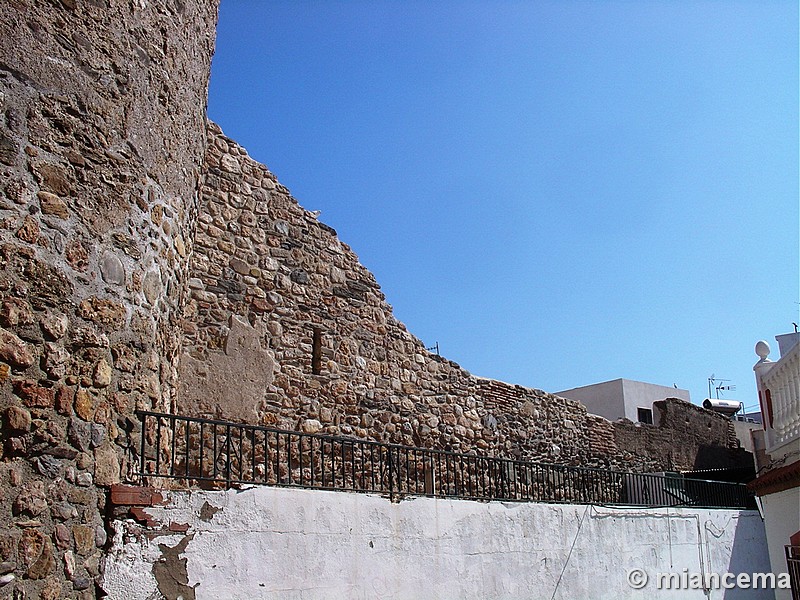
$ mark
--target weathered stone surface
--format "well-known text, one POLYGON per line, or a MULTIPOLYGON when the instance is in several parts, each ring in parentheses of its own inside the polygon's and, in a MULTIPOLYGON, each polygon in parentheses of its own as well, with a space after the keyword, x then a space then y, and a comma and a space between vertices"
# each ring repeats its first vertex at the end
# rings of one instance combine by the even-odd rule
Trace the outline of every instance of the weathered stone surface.
POLYGON ((93 467, 93 455, 86 452, 82 452, 77 455, 76 460, 76 466, 80 469, 88 469, 93 467))
POLYGON ((34 172, 42 187, 44 189, 62 196, 69 195, 72 191, 72 187, 70 183, 70 178, 64 168, 60 165, 42 162, 36 162, 34 168, 34 172))
POLYGON ((17 230, 16 235, 20 240, 33 244, 34 244, 39 240, 40 230, 37 220, 30 216, 26 216, 23 221, 22 226, 17 230))
POLYGON ((79 555, 87 555, 94 551, 95 547, 95 532, 93 528, 85 525, 73 525, 72 530, 76 550, 79 555))
POLYGON ((67 243, 65 250, 64 255, 67 262, 72 268, 79 272, 85 272, 88 267, 89 250, 86 244, 81 239, 72 239, 67 243))
MULTIPOLYGON (((298 205, 265 167, 248 158, 245 151, 223 136, 217 127, 210 123, 206 162, 208 176, 203 192, 190 278, 191 300, 188 310, 195 321, 184 325, 181 379, 191 383, 192 393, 198 397, 218 395, 209 384, 209 364, 218 361, 231 315, 243 315, 262 336, 275 361, 274 376, 262 395, 260 389, 246 394, 259 422, 315 431, 319 422, 325 432, 369 437, 380 441, 480 452, 548 462, 632 468, 669 468, 670 458, 651 444, 625 456, 614 440, 613 429, 596 422, 581 405, 537 390, 474 377, 458 365, 430 352, 395 319, 375 280, 346 245, 336 239, 336 233, 298 205), (185 375, 186 366, 201 376, 185 375), (220 169, 223 163, 240 168, 220 169)), ((252 421, 252 413, 223 404, 199 409, 202 414, 252 421)), ((178 407, 190 411, 192 404, 180 404, 185 390, 181 386, 178 407)))
POLYGON ((54 457, 49 455, 42 455, 36 459, 36 466, 38 471, 43 475, 51 479, 55 479, 60 476, 62 469, 62 465, 61 461, 54 457))
POLYGON ((81 388, 77 390, 74 401, 74 409, 76 414, 85 421, 92 421, 95 413, 95 403, 93 397, 89 391, 81 388))
POLYGON ((61 306, 71 297, 74 287, 73 283, 65 274, 62 268, 36 260, 32 258, 25 268, 24 275, 29 284, 28 293, 31 304, 36 308, 61 306))
POLYGON ((0 322, 5 327, 12 327, 29 324, 34 322, 34 318, 29 303, 19 298, 8 297, 4 299, 0 308, 0 322))
POLYGON ((96 387, 106 387, 111 384, 112 372, 112 368, 105 359, 101 359, 94 368, 93 382, 96 387))
POLYGON ((66 202, 56 195, 45 191, 40 191, 37 195, 40 201, 40 206, 42 214, 47 215, 52 215, 62 219, 67 219, 69 216, 69 211, 66 202))
POLYGON ((101 486, 110 486, 120 482, 120 467, 119 460, 113 446, 109 444, 104 446, 96 448, 94 451, 95 462, 94 479, 95 484, 101 486))
POLYGON ((29 431, 31 427, 31 416, 29 411, 21 407, 15 406, 10 406, 6 411, 4 424, 6 428, 15 431, 29 431))
POLYGON ((186 234, 195 230, 196 195, 205 143, 205 103, 218 0, 150 0, 136 3, 72 0, 49 2, 0 2, 0 207, 3 213, 0 239, 0 381, 4 386, 2 459, 18 461, 15 491, 4 501, 7 518, 13 509, 19 519, 5 523, 20 535, 17 525, 40 530, 48 542, 28 538, 22 547, 32 559, 18 569, 16 581, 4 591, 20 598, 95 597, 92 577, 100 572, 94 551, 71 570, 76 582, 67 585, 62 569, 51 569, 54 530, 59 522, 80 519, 91 531, 94 548, 96 525, 102 518, 92 476, 97 466, 99 480, 115 481, 120 465, 88 451, 109 445, 116 436, 116 421, 142 402, 148 408, 175 396, 175 357, 180 346, 177 319, 185 308, 182 292, 193 242, 186 234), (76 438, 83 455, 71 461, 76 451, 64 445, 64 428, 74 409, 82 419, 103 421, 76 438), (132 350, 117 370, 111 361, 109 337, 116 343, 122 337, 132 350), (160 291, 149 306, 142 288, 145 273, 158 271, 160 291), (27 486, 41 477, 53 488, 48 497, 27 486), (69 476, 83 487, 58 488, 58 481, 69 476), (151 207, 160 206, 157 225, 150 219, 151 207), (52 500, 52 516, 39 514, 47 505, 52 500), (118 392, 126 397, 126 402, 110 402, 118 392))
POLYGON ((55 397, 54 408, 59 414, 68 415, 72 409, 74 394, 74 389, 67 387, 59 387, 56 392, 55 397))
POLYGON ((181 358, 178 405, 182 411, 192 414, 215 416, 222 415, 246 422, 259 422, 255 407, 272 380, 274 364, 270 351, 262 349, 259 334, 255 329, 238 317, 232 316, 229 322, 230 329, 222 352, 216 351, 201 361, 185 353, 181 358))
POLYGON ((322 429, 322 425, 319 420, 313 419, 307 419, 302 422, 301 428, 303 432, 312 434, 317 433, 322 429))
POLYGON ((121 304, 113 300, 95 297, 84 300, 80 303, 78 311, 79 316, 98 325, 102 326, 110 330, 115 330, 120 328, 124 325, 126 318, 126 308, 121 304))
MULTIPOLYGON (((74 448, 59 445, 55 447, 49 448, 45 451, 48 455, 57 458, 71 460, 75 459, 78 453, 74 448)), ((58 439, 62 438, 60 435, 58 439)))
POLYGON ((13 504, 13 515, 19 515, 26 514, 33 517, 37 516, 47 509, 46 491, 44 481, 33 480, 26 484, 17 496, 13 504))
POLYGON ((80 576, 75 576, 72 580, 73 584, 73 588, 77 591, 81 591, 86 590, 91 586, 91 581, 88 577, 80 576))
POLYGON ((107 432, 106 427, 98 423, 91 423, 91 447, 95 448, 103 445, 107 438, 107 432))
POLYGON ((63 520, 67 520, 78 516, 77 509, 68 502, 60 502, 53 505, 51 511, 54 518, 63 520))
POLYGON ((120 285, 124 284, 125 280, 125 270, 121 260, 114 253, 105 253, 100 261, 100 269, 102 278, 106 283, 120 285))
POLYGON ((54 540, 57 548, 64 550, 72 548, 72 537, 69 529, 62 523, 57 523, 54 529, 54 540))
POLYGON ((17 144, 11 136, 7 135, 4 131, 0 130, 0 162, 1 162, 7 165, 15 165, 18 149, 17 144))
POLYGON ((230 262, 230 267, 239 274, 248 275, 250 271, 250 266, 245 262, 237 258, 233 258, 230 262))
POLYGON ((29 345, 24 342, 16 335, 4 329, 0 328, 0 359, 15 368, 24 369, 33 365, 34 361, 34 356, 29 345))
POLYGON ((60 581, 55 577, 48 577, 40 592, 40 600, 57 600, 61 597, 62 585, 60 581))
POLYGON ((95 544, 98 548, 102 548, 106 544, 108 540, 108 536, 106 531, 102 524, 95 527, 95 544))
POLYGON ((21 560, 24 566, 27 570, 25 575, 30 579, 42 579, 51 573, 55 567, 55 562, 52 545, 49 539, 36 529, 25 529, 19 542, 18 551, 21 560))
POLYGON ((13 382, 14 393, 21 398, 24 404, 29 407, 46 408, 52 408, 55 400, 55 392, 52 388, 41 386, 34 380, 18 380, 13 382))
POLYGON ((149 271, 144 278, 142 288, 148 303, 155 304, 162 292, 162 285, 159 273, 154 271, 149 271))
POLYGON ((50 379, 57 380, 65 376, 70 355, 62 346, 51 342, 46 342, 44 346, 44 362, 43 369, 47 374, 50 379))
POLYGON ((74 578, 76 570, 76 563, 74 553, 70 550, 65 551, 63 558, 64 560, 64 572, 67 578, 71 580, 74 578))
POLYGON ((239 163, 236 158, 229 154, 226 154, 221 157, 220 161, 220 165, 223 170, 233 173, 241 173, 241 168, 239 163))
POLYGON ((59 340, 66 334, 69 324, 67 317, 63 314, 59 313, 50 313, 42 319, 41 324, 43 330, 47 336, 54 340, 59 340))

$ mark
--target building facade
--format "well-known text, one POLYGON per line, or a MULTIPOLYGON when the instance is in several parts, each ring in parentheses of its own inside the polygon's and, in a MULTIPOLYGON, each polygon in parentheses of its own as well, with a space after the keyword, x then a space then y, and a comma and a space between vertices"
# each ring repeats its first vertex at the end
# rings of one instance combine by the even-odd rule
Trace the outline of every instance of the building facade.
POLYGON ((677 388, 630 380, 621 378, 609 381, 556 392, 558 396, 578 401, 585 405, 590 413, 602 416, 612 421, 624 418, 634 422, 656 424, 657 415, 653 411, 653 402, 670 398, 677 398, 691 403, 689 391, 677 388))
MULTIPOLYGON (((793 565, 798 576, 800 563, 800 342, 800 333, 775 336, 779 346, 780 358, 776 361, 769 360, 770 348, 766 341, 758 341, 755 350, 760 359, 754 367, 763 421, 765 451, 768 462, 760 469, 757 477, 750 485, 760 499, 765 521, 771 566, 774 573, 786 572, 793 565)), ((776 590, 776 600, 789 600, 792 596, 789 590, 776 590)), ((800 577, 795 577, 795 593, 800 593, 800 577)))

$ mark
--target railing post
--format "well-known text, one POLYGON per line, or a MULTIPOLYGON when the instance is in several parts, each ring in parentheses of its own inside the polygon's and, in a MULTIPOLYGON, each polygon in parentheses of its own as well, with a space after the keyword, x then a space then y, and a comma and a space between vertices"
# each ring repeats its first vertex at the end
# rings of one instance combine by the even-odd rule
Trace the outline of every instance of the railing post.
POLYGON ((230 489, 231 485, 231 426, 229 423, 226 428, 226 478, 227 488, 230 489))
POLYGON ((391 501, 394 501, 394 490, 393 492, 395 474, 394 473, 394 468, 392 456, 392 447, 387 445, 388 474, 388 478, 389 496, 391 501))
POLYGON ((136 413, 140 420, 141 424, 141 431, 140 438, 141 442, 139 455, 140 453, 140 475, 144 479, 146 466, 145 437, 146 423, 147 415, 137 411, 136 413))
POLYGON ((790 581, 790 588, 792 592, 792 600, 800 600, 800 546, 794 545, 786 545, 785 548, 786 563, 790 581))

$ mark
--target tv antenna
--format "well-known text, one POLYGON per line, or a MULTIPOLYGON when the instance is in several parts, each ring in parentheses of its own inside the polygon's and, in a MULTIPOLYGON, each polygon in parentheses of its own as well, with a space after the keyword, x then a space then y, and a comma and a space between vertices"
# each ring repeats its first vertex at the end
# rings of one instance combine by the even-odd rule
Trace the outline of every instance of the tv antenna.
POLYGON ((715 389, 716 399, 719 399, 720 393, 722 391, 736 391, 736 385, 723 385, 727 382, 729 383, 731 380, 719 378, 716 378, 713 372, 708 379, 709 398, 711 398, 711 393, 712 387, 715 389))

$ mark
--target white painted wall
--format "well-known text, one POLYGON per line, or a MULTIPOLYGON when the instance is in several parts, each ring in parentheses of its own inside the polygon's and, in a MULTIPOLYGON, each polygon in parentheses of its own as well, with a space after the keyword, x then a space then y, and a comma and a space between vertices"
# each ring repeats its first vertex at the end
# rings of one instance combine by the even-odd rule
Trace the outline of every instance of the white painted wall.
MULTIPOLYGON (((164 527, 188 522, 192 536, 184 553, 190 583, 199 599, 513 599, 617 599, 680 598, 717 599, 772 598, 771 592, 717 591, 708 596, 701 591, 656 591, 652 585, 637 591, 626 585, 627 569, 639 567, 654 575, 660 571, 765 571, 769 569, 763 523, 756 511, 618 508, 525 503, 480 502, 418 498, 395 503, 374 495, 260 487, 242 491, 169 493, 166 505, 147 509, 164 527), (205 503, 220 509, 205 521, 198 516, 205 503)), ((151 565, 161 557, 160 543, 172 548, 185 539, 184 534, 139 537, 132 522, 117 521, 114 546, 105 565, 104 588, 113 600, 136 600, 159 596, 151 565)))
MULTIPOLYGON (((762 496, 761 501, 765 516, 766 533, 768 542, 770 560, 774 571, 786 572, 787 568, 785 553, 785 546, 790 543, 790 536, 800 531, 800 486, 785 491, 762 496)), ((791 600, 791 593, 787 590, 778 590, 776 594, 776 600, 791 600)))
POLYGON ((588 412, 615 421, 624 417, 634 422, 638 421, 638 408, 645 408, 653 410, 654 425, 657 424, 658 414, 653 408, 653 402, 670 398, 678 398, 691 403, 689 391, 677 388, 624 379, 617 379, 610 381, 566 390, 555 393, 556 395, 581 402, 587 407, 588 412))
MULTIPOLYGON (((585 405, 589 413, 601 416, 611 421, 615 421, 626 416, 623 394, 623 379, 618 379, 610 381, 594 384, 557 392, 555 394, 562 397, 578 401, 585 405)), ((636 421, 636 416, 631 420, 636 421)))
POLYGON ((653 412, 654 424, 658 425, 658 414, 653 408, 653 402, 670 398, 678 398, 690 403, 690 394, 688 390, 636 381, 623 379, 623 392, 625 408, 625 417, 634 422, 638 421, 637 414, 637 407, 650 408, 653 412))

